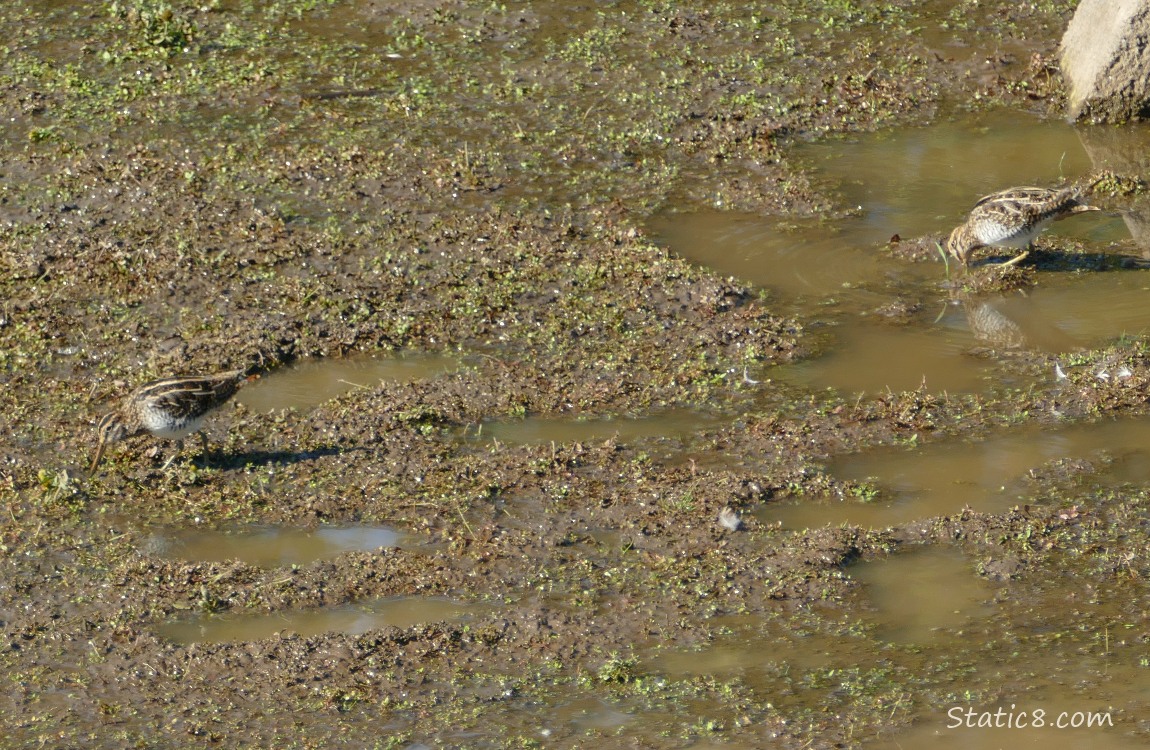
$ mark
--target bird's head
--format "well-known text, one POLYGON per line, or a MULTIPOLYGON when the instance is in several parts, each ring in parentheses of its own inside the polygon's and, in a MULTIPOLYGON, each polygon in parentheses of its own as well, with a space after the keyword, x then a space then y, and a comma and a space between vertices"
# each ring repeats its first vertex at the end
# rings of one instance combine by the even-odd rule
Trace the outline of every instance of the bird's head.
POLYGON ((965 229, 965 225, 960 225, 953 230, 946 241, 945 246, 946 251, 953 257, 957 259, 965 267, 967 266, 971 255, 976 246, 976 243, 970 242, 965 229))
POLYGON ((101 444, 111 444, 122 440, 128 436, 129 430, 125 422, 117 412, 112 412, 103 416, 100 420, 97 426, 97 431, 99 438, 101 444))
POLYGON ((102 416, 97 426, 99 441, 96 454, 88 471, 89 476, 93 475, 101 460, 107 446, 128 437, 130 430, 120 415, 115 411, 102 416))

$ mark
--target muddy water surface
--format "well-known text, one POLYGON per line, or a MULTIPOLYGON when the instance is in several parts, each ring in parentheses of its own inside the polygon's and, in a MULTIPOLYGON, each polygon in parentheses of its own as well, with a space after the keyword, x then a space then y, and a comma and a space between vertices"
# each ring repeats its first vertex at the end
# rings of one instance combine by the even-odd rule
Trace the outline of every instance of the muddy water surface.
POLYGON ((279 634, 296 634, 304 637, 329 632, 359 634, 375 629, 390 627, 406 628, 418 624, 457 620, 469 613, 468 605, 444 599, 412 597, 397 597, 374 602, 318 610, 254 615, 239 615, 231 614, 209 615, 159 625, 156 629, 163 638, 179 643, 210 643, 263 639, 279 634))
POLYGON ((399 354, 301 360, 288 367, 270 373, 249 384, 236 397, 237 402, 243 403, 256 412, 290 409, 307 410, 356 388, 370 389, 382 382, 401 382, 430 378, 458 367, 461 360, 449 355, 425 354, 399 354))
POLYGON ((997 664, 980 663, 968 677, 959 677, 953 699, 918 709, 913 728, 865 744, 868 750, 912 747, 973 748, 979 750, 1010 747, 1039 748, 1098 748, 1102 750, 1126 750, 1144 745, 1130 736, 1150 702, 1150 686, 1145 677, 1145 652, 1128 636, 1135 627, 1112 591, 1101 585, 1096 591, 1087 581, 1054 579, 1039 584, 1037 596, 1015 597, 1009 588, 1000 588, 992 618, 964 630, 960 636, 968 643, 989 643, 1000 637, 1017 644, 1013 654, 997 664), (1051 625, 1068 616, 1076 618, 1081 635, 1063 639, 1051 625), (986 690, 979 699, 965 696, 961 688, 964 683, 986 690), (1042 633, 1054 636, 1052 645, 1043 646, 1042 633))
MULTIPOLYGON (((904 238, 950 230, 980 196, 1016 185, 1053 185, 1072 180, 1103 166, 1094 164, 1082 142, 1077 128, 1056 120, 1042 121, 1019 112, 996 112, 963 117, 925 127, 832 139, 807 145, 797 150, 812 166, 837 183, 848 204, 858 206, 865 222, 858 239, 879 244, 897 232, 904 238)), ((1095 237, 1125 237, 1121 221, 1112 217, 1093 217, 1059 223, 1049 231, 1076 237, 1105 226, 1105 233, 1095 237)))
POLYGON ((851 694, 850 682, 860 676, 901 666, 922 669, 921 660, 942 665, 952 658, 954 641, 962 641, 966 655, 993 648, 1000 637, 1015 644, 1012 657, 991 663, 956 661, 944 695, 932 701, 891 705, 892 716, 911 710, 912 728, 868 742, 863 747, 889 749, 916 747, 977 748, 1032 747, 1124 749, 1140 746, 1126 734, 1135 720, 1123 707, 1150 705, 1141 652, 1124 633, 1125 618, 1100 594, 1097 602, 1084 597, 1080 581, 1051 580, 1037 598, 1015 596, 1007 584, 989 582, 978 575, 975 560, 951 548, 927 547, 909 549, 882 560, 847 567, 847 574, 861 584, 856 615, 864 625, 853 625, 841 633, 789 631, 747 618, 716 618, 715 629, 730 633, 716 638, 714 645, 698 650, 665 652, 652 659, 658 671, 672 675, 738 677, 778 707, 803 706, 826 711, 828 704, 851 694), (1033 635, 1058 618, 1059 609, 1087 619, 1104 637, 1088 637, 1062 648, 1049 648, 1033 635), (1001 709, 1013 727, 965 726, 1001 709), (1092 728, 1069 725, 1094 720, 1092 728), (1063 730, 1052 727, 1057 720, 1068 724, 1063 730), (1113 622, 1108 639, 1103 623, 1113 622))
POLYGON ((1020 703, 1016 701, 975 706, 960 704, 949 706, 936 717, 924 718, 913 730, 864 744, 865 750, 902 750, 913 747, 927 747, 945 750, 1002 750, 1007 747, 1037 750, 1132 750, 1144 747, 1142 743, 1125 735, 1121 729, 1106 726, 1104 716, 1110 706, 1094 700, 1069 700, 1057 698, 1058 693, 1036 692, 1020 703), (1090 720, 1098 722, 1091 729, 1081 723, 1090 720), (988 723, 983 727, 976 726, 979 720, 988 723), (1064 728, 1058 728, 1055 722, 1064 722, 1064 728), (998 728, 989 722, 1002 722, 998 728), (974 728, 968 727, 967 722, 974 722, 974 728))
MULTIPOLYGON (((981 195, 1017 184, 1059 184, 1106 165, 1094 165, 1076 129, 1063 123, 1039 121, 1017 113, 986 114, 920 128, 846 138, 799 146, 797 154, 838 188, 856 212, 837 221, 799 222, 772 217, 717 213, 666 214, 652 221, 651 232, 675 253, 718 272, 743 279, 772 292, 773 302, 811 324, 829 324, 825 355, 771 373, 770 377, 851 393, 914 389, 924 384, 930 392, 984 392, 994 385, 1020 385, 999 371, 989 380, 990 363, 972 355, 985 348, 1068 352, 1146 329, 1150 322, 1150 272, 1137 268, 1095 273, 1043 273, 1038 289, 1010 296, 959 300, 946 291, 947 272, 942 263, 907 263, 888 254, 882 247, 895 233, 905 238, 948 233, 981 195), (915 304, 904 325, 885 324, 878 310, 900 298, 915 304)), ((1116 212, 1101 212, 1058 223, 1050 231, 1082 240, 1103 253, 1117 242, 1119 252, 1134 254, 1126 226, 1116 212)))
POLYGON ((924 275, 913 268, 892 266, 874 251, 865 223, 851 217, 839 222, 782 220, 778 218, 716 211, 699 213, 666 215, 653 220, 650 226, 656 238, 665 243, 677 254, 721 274, 738 278, 786 298, 822 302, 843 297, 859 302, 876 301, 882 298, 867 288, 883 282, 921 279, 924 275))
POLYGON ((1036 328, 1043 327, 1061 332, 1079 348, 1093 347, 1126 336, 1140 335, 1150 331, 1150 271, 1139 268, 1105 273, 1053 274, 1044 275, 1043 284, 1025 296, 1017 295, 1003 300, 1002 308, 1006 314, 1023 324, 1036 328))
POLYGON ((985 391, 995 384, 1005 382, 1000 378, 992 382, 994 374, 992 363, 971 353, 971 340, 965 331, 941 325, 927 329, 915 327, 893 327, 852 322, 836 328, 834 332, 835 343, 827 353, 813 359, 795 364, 771 369, 766 375, 772 379, 816 389, 832 388, 845 395, 863 393, 871 395, 924 388, 933 393, 971 393, 985 391))
MULTIPOLYGON (((1056 121, 1042 121, 1014 111, 973 116, 924 127, 853 136, 796 146, 795 154, 837 187, 856 214, 836 221, 813 222, 725 213, 667 214, 653 221, 652 230, 677 253, 697 263, 786 294, 832 294, 889 280, 926 280, 928 272, 906 268, 876 250, 896 234, 906 238, 949 232, 982 195, 1016 185, 1053 185, 1067 182, 1104 166, 1122 170, 1122 163, 1093 164, 1075 127, 1056 121)), ((1130 238, 1120 216, 1098 213, 1054 224, 1047 232, 1087 239, 1094 245, 1130 238)))
MULTIPOLYGON (((856 614, 867 627, 868 637, 892 644, 943 644, 963 627, 994 612, 995 587, 977 576, 971 560, 953 548, 926 547, 908 550, 885 559, 848 567, 849 576, 862 584, 863 611, 856 614)), ((799 636, 779 632, 747 618, 729 618, 722 623, 736 634, 705 650, 662 654, 657 661, 662 668, 673 674, 757 674, 766 664, 782 662, 802 670, 841 666, 860 659, 860 642, 855 638, 831 638, 812 632, 799 636)), ((765 673, 749 678, 765 691, 772 689, 765 673)))
POLYGON ((792 528, 809 528, 846 523, 879 528, 942 515, 955 515, 965 508, 996 514, 1015 505, 1045 506, 1048 502, 1028 481, 1029 473, 1059 459, 1087 459, 1099 470, 1092 478, 1100 487, 1150 483, 1150 419, 1130 418, 1090 424, 1079 424, 1058 428, 1027 428, 975 442, 946 441, 919 448, 911 447, 879 450, 845 456, 830 462, 828 469, 837 478, 873 482, 879 493, 874 501, 804 501, 767 505, 758 517, 792 528))
POLYGON ((415 544, 415 537, 384 526, 349 526, 345 527, 323 527, 310 531, 295 528, 265 527, 250 529, 216 530, 181 528, 153 531, 148 543, 149 550, 165 558, 193 562, 221 562, 235 559, 255 566, 272 567, 292 565, 304 565, 351 551, 366 551, 415 544))
POLYGON ((877 625, 876 636, 891 643, 914 644, 942 642, 955 637, 964 626, 991 613, 994 590, 988 583, 976 576, 972 562, 961 553, 946 548, 928 547, 897 554, 886 559, 854 566, 849 571, 850 576, 863 584, 873 609, 866 617, 877 625))
MULTIPOLYGON (((715 511, 739 491, 770 435, 741 435, 725 422, 718 441, 694 440, 704 421, 649 405, 705 400, 709 389, 737 423, 744 351, 775 346, 816 355, 762 384, 793 398, 794 450, 761 476, 765 486, 820 460, 839 438, 855 450, 902 436, 904 423, 881 411, 874 422, 832 435, 827 386, 848 395, 919 386, 962 396, 1020 383, 1001 349, 1050 351, 1061 355, 1113 334, 1114 319, 1059 302, 1026 316, 1050 274, 1027 293, 972 309, 936 259, 889 255, 884 243, 898 234, 946 231, 977 196, 1006 184, 1049 181, 1099 165, 1078 131, 1016 112, 815 144, 796 143, 807 135, 946 116, 956 102, 1006 100, 1023 110, 1058 106, 1057 82, 1027 64, 1053 49, 1066 13, 1048 3, 783 3, 749 15, 738 3, 1 3, 11 126, 0 129, 7 146, 3 285, 12 301, 0 320, 9 419, 0 429, 0 486, 19 496, 7 504, 2 534, 5 736, 32 745, 848 747, 958 697, 983 705, 1036 687, 1056 698, 1108 681, 1146 684, 1136 671, 1098 669, 1142 653, 1146 565, 1094 541, 1119 523, 1031 524, 1020 513, 956 523, 967 558, 904 549, 932 574, 918 581, 901 554, 884 558, 901 534, 715 528, 715 511), (317 364, 325 372, 303 379, 306 361, 268 376, 238 399, 260 413, 291 407, 303 412, 347 389, 338 409, 283 420, 234 420, 230 443, 268 449, 295 423, 301 460, 268 459, 162 474, 126 462, 81 485, 26 457, 24 435, 69 448, 91 378, 131 382, 157 336, 184 334, 190 366, 243 357, 279 358, 357 347, 503 341, 522 350, 521 367, 485 382, 477 371, 410 390, 399 414, 356 392, 393 376, 368 370, 335 372, 347 362, 317 364), (246 527, 261 566, 197 565, 195 559, 240 556, 230 540, 159 531, 157 545, 183 549, 146 560, 105 510, 137 511, 148 524, 182 516, 314 525, 393 517, 403 528, 431 528, 446 546, 425 555, 339 554, 390 542, 386 528, 317 539, 246 527), (588 451, 590 460, 548 465, 540 450, 470 449, 436 428, 527 401, 586 404, 627 424, 521 424, 508 442, 643 441, 639 450, 588 451), (694 262, 733 272, 765 290, 765 300, 668 262, 633 233, 636 220, 672 195, 692 196, 671 209, 665 241, 694 262), (696 454, 717 444, 743 454, 747 470, 666 474, 643 455, 662 439, 696 454), (681 217, 674 209, 714 204, 820 211, 830 190, 845 198, 819 221, 716 215, 681 217), (987 554, 1026 557, 1019 579, 985 586, 973 572, 987 554), (680 651, 689 644, 714 643, 713 665, 649 667, 648 652, 680 651), (332 578, 362 605, 242 616, 317 601, 332 578), (1117 579, 1129 616, 1080 605, 1098 582, 1117 579), (508 603, 469 620, 475 610, 445 599, 377 599, 393 592, 444 591, 463 600, 508 603), (641 353, 624 380, 600 383, 586 364, 641 353), (1097 564, 1059 596, 1036 597, 1037 583, 1074 577, 1057 560, 1097 564), (275 644, 276 634, 378 631, 348 649, 348 638, 275 644), (191 618, 166 631, 175 644, 139 636, 174 607, 191 618), (563 338, 568 319, 597 323, 606 304, 619 324, 563 338), (59 349, 84 338, 89 349, 60 377, 59 349), (588 291, 579 305, 548 298, 571 281, 588 291), (1108 621, 1124 643, 1107 650, 1095 625, 1108 621), (258 648, 177 644, 268 638, 258 648), (399 632, 389 625, 455 621, 445 627, 399 632)), ((1124 252, 1123 227, 1112 216, 1081 217, 1056 228, 1108 252, 1124 252)), ((1138 692, 1092 689, 1145 731, 1138 692)), ((1139 534, 1139 507, 1123 505, 1131 535, 1139 534)))
MULTIPOLYGON (((661 216, 651 229, 679 255, 766 289, 775 303, 825 333, 826 347, 820 356, 753 376, 797 388, 871 394, 924 387, 935 393, 980 393, 998 387, 1027 385, 982 351, 1022 349, 1064 354, 1146 328, 1143 302, 1150 276, 1138 268, 1105 273, 1046 273, 1037 288, 1021 294, 958 302, 947 290, 943 263, 906 263, 884 254, 880 247, 894 232, 906 236, 947 230, 978 196, 1012 182, 1050 183, 1090 168, 1076 133, 1064 125, 1013 120, 1011 129, 993 117, 807 147, 803 152, 859 209, 839 222, 781 222, 770 217, 710 213, 661 216), (905 320, 890 324, 874 312, 900 297, 918 303, 905 320), (1018 155, 1022 143, 1047 155, 1038 162, 1018 155)), ((926 447, 868 452, 832 460, 827 469, 838 478, 872 481, 879 494, 874 502, 799 503, 765 507, 759 517, 794 529, 844 523, 883 527, 971 508, 996 512, 1020 503, 1043 504, 1028 488, 1027 472, 1059 458, 1109 452, 1100 459, 1113 483, 1150 480, 1150 456, 1137 448, 1150 439, 1150 428, 1130 421, 1049 430, 1028 429, 974 443, 955 441, 926 447)), ((862 585, 868 609, 859 614, 869 638, 790 637, 747 622, 733 630, 740 634, 701 651, 665 653, 653 660, 659 670, 673 675, 739 675, 761 695, 775 695, 779 668, 832 671, 875 660, 885 647, 944 648, 986 618, 1004 616, 994 603, 997 588, 975 575, 973 561, 955 551, 926 549, 851 568, 848 574, 862 585)), ((463 617, 467 610, 452 602, 404 599, 379 605, 265 617, 207 616, 162 626, 165 637, 179 642, 222 641, 269 636, 278 632, 359 632, 374 627, 463 617)), ((466 440, 526 444, 673 438, 689 449, 692 436, 726 422, 689 409, 637 417, 595 420, 540 418, 485 423, 463 431, 466 440)), ((370 387, 384 379, 430 377, 455 365, 449 357, 414 361, 330 361, 302 364, 244 390, 252 409, 309 408, 353 387, 370 387)), ((596 696, 555 707, 558 724, 589 732, 658 724, 660 717, 630 713, 627 707, 596 696)), ((1127 235, 1119 218, 1102 216, 1058 226, 1058 230, 1092 243, 1122 243, 1127 235)), ((282 565, 307 551, 308 540, 299 539, 264 559, 282 565)), ((821 693, 801 690, 778 696, 777 705, 816 705, 821 693)))

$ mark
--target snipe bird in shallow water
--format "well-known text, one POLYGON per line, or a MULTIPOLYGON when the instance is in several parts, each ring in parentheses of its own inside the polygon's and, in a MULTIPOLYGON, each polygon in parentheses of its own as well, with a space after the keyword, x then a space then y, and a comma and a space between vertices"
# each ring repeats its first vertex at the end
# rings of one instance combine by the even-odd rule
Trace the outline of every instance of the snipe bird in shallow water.
POLYGON ((1092 189, 1102 178, 1081 186, 1071 186, 1059 189, 1035 187, 1014 187, 985 196, 976 203, 965 221, 951 232, 946 245, 946 250, 966 267, 974 250, 987 246, 1024 249, 1022 253, 1002 265, 1014 265, 1026 258, 1032 241, 1050 223, 1078 213, 1101 210, 1082 201, 1082 195, 1092 189))
POLYGON ((165 469, 182 449, 184 437, 194 432, 199 432, 205 456, 208 448, 206 435, 199 431, 204 418, 229 400, 246 380, 246 371, 238 370, 211 375, 171 377, 153 381, 141 386, 131 393, 116 410, 105 415, 98 424, 99 443, 96 454, 88 471, 89 476, 94 475, 107 447, 116 442, 147 433, 157 438, 177 440, 177 450, 164 465, 165 469))

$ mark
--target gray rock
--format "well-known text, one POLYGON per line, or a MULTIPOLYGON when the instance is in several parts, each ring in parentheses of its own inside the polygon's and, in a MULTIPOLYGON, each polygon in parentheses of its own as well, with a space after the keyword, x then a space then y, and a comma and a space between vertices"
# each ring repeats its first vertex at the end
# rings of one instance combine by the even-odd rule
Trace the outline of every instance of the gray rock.
POLYGON ((1072 120, 1088 119, 1098 122, 1118 122, 1150 116, 1150 24, 1150 0, 1082 0, 1068 26, 1063 38, 1060 53, 1061 67, 1067 90, 1068 117, 1072 120))

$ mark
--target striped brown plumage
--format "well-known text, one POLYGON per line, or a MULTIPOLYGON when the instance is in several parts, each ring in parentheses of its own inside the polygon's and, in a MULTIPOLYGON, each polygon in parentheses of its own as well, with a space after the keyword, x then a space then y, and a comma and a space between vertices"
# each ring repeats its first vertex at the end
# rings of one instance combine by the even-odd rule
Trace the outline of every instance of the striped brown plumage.
POLYGON ((954 229, 947 240, 946 250, 966 267, 975 249, 986 246, 1024 249, 1022 253, 1008 261, 1004 265, 1015 265, 1028 255, 1030 244, 1049 223, 1078 213, 1100 209, 1082 202, 1081 196, 1099 182, 1101 178, 1082 187, 1074 186, 1058 189, 1035 187, 1015 187, 985 196, 977 202, 964 222, 954 229))
POLYGON ((245 381, 246 371, 238 370, 203 376, 182 376, 159 379, 141 386, 131 393, 116 410, 104 415, 98 424, 99 443, 96 454, 89 469, 89 477, 95 473, 107 447, 115 442, 147 433, 159 439, 174 439, 178 441, 176 453, 165 464, 165 468, 181 449, 183 438, 194 432, 199 432, 204 452, 207 452, 207 439, 199 429, 205 417, 230 399, 245 381))

